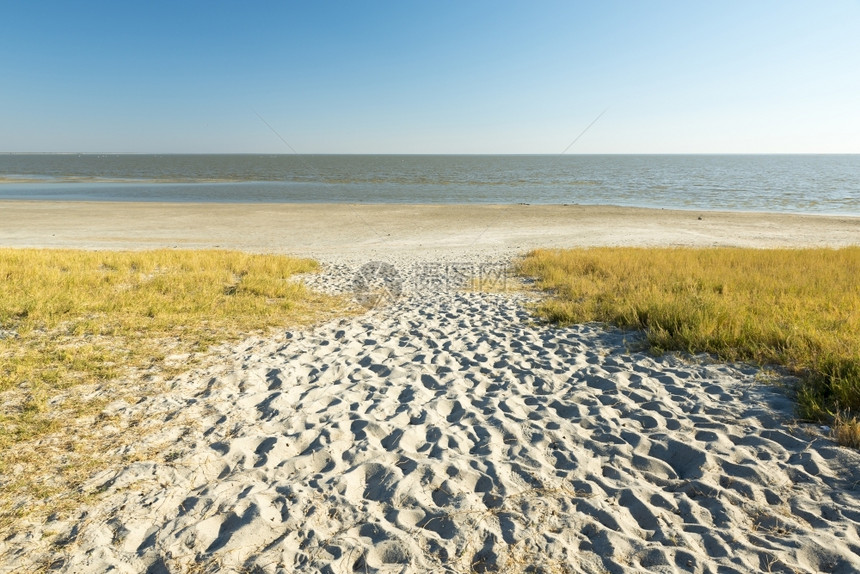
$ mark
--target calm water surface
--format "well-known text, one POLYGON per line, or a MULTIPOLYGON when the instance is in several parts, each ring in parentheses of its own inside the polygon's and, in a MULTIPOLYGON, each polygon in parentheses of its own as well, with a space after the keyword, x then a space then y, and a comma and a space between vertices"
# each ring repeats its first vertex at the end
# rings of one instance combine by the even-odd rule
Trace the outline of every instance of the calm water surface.
POLYGON ((207 202, 278 202, 602 204, 659 208, 758 211, 860 215, 860 155, 664 155, 441 156, 381 155, 126 155, 0 154, 0 199, 207 202))

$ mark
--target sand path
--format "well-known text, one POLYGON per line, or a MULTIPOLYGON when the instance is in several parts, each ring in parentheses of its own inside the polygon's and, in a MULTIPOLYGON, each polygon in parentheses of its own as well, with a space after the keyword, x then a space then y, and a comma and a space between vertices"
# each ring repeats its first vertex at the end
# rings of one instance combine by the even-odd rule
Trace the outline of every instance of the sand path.
MULTIPOLYGON (((146 440, 163 443, 164 458, 96 476, 90 487, 104 492, 102 499, 69 527, 68 544, 50 556, 63 572, 184 572, 199 567, 228 572, 418 572, 523 571, 531 565, 547 572, 856 572, 860 561, 860 453, 837 447, 814 427, 791 426, 791 402, 758 379, 755 369, 670 356, 658 358, 637 351, 637 336, 586 325, 562 329, 532 324, 525 294, 469 293, 442 283, 423 289, 420 273, 431 261, 397 261, 406 291, 397 301, 358 317, 286 334, 282 340, 251 340, 229 351, 216 366, 179 376, 166 394, 131 405, 111 405, 111 414, 131 418, 141 415, 160 429, 146 440)), ((314 280, 335 291, 352 287, 354 268, 343 262, 314 280)), ((499 261, 474 261, 473 265, 492 267, 499 261)))

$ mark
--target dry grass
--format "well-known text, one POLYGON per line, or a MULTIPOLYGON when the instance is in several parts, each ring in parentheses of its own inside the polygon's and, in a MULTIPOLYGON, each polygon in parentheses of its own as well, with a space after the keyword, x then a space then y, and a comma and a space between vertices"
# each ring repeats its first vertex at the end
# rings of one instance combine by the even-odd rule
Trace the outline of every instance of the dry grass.
POLYGON ((657 351, 670 350, 711 353, 723 359, 782 365, 803 378, 798 391, 799 414, 806 419, 829 420, 840 410, 854 414, 860 411, 860 247, 837 249, 780 249, 603 248, 564 250, 540 250, 530 253, 518 266, 519 273, 537 278, 538 286, 554 294, 537 311, 545 319, 562 324, 595 321, 646 331, 650 345, 657 351))
POLYGON ((212 346, 280 326, 309 324, 345 310, 344 301, 312 292, 290 278, 296 274, 316 270, 316 262, 288 257, 221 251, 96 252, 57 250, 0 249, 0 510, 0 531, 12 527, 17 518, 40 509, 53 512, 74 508, 85 496, 76 489, 92 474, 106 465, 127 463, 142 453, 112 456, 108 453, 137 438, 135 428, 113 428, 113 419, 102 412, 105 405, 122 397, 133 403, 140 397, 159 391, 162 379, 188 368, 212 346))
POLYGON ((856 416, 847 418, 838 412, 834 420, 832 434, 834 439, 841 445, 848 446, 856 449, 860 449, 860 421, 856 416))

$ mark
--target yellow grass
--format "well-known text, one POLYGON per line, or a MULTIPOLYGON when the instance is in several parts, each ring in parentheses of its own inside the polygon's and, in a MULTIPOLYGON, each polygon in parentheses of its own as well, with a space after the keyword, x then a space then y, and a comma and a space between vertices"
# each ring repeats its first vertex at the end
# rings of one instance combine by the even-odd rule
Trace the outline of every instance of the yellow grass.
MULTIPOLYGON (((314 271, 318 265, 311 260, 223 251, 193 251, 103 252, 56 250, 0 249, 0 490, 0 530, 10 516, 22 514, 21 500, 44 499, 70 490, 109 460, 103 448, 93 453, 94 442, 107 436, 98 429, 108 423, 98 416, 103 406, 118 397, 135 397, 154 391, 146 385, 154 373, 165 376, 188 367, 187 361, 169 368, 164 362, 166 356, 198 356, 215 344, 237 339, 272 327, 306 324, 345 310, 343 301, 314 293, 291 279, 294 274, 314 271), (91 390, 96 386, 98 393, 80 394, 75 389, 91 390)), ((118 436, 114 442, 132 440, 127 436, 118 436)))
POLYGON ((625 328, 644 329, 653 349, 711 353, 725 360, 746 360, 764 364, 778 364, 803 377, 798 392, 799 415, 816 420, 832 418, 837 412, 860 413, 860 247, 840 249, 761 250, 757 249, 606 248, 532 251, 518 266, 518 272, 536 278, 540 287, 554 294, 537 311, 545 319, 562 324, 589 321, 605 322, 625 328))
POLYGON ((844 418, 841 413, 837 413, 834 420, 832 434, 838 443, 847 446, 852 447, 856 449, 860 449, 860 420, 856 417, 844 418))

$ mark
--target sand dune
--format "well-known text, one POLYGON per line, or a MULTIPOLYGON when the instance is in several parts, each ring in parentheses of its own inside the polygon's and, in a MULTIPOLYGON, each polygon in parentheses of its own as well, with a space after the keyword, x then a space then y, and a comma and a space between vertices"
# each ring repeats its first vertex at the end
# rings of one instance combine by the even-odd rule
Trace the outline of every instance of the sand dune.
MULTIPOLYGON (((562 329, 534 324, 527 308, 530 294, 463 292, 453 280, 429 284, 421 273, 430 267, 443 277, 451 262, 403 257, 391 260, 404 284, 404 296, 367 314, 284 335, 280 340, 251 340, 224 351, 219 364, 177 377, 168 393, 133 404, 111 404, 110 413, 129 418, 144 415, 146 441, 162 444, 163 457, 96 476, 89 487, 104 494, 76 520, 42 529, 66 528, 67 545, 42 552, 63 572, 185 572, 197 568, 231 572, 738 572, 856 572, 860 566, 860 453, 838 447, 816 427, 791 424, 791 402, 752 367, 711 363, 704 358, 656 357, 640 351, 637 335, 585 325, 562 329)), ((353 261, 330 259, 327 273, 312 280, 332 290, 351 290, 356 269, 353 261)), ((31 549, 6 541, 5 570, 31 549)), ((503 260, 473 259, 459 265, 496 268, 503 260)))

